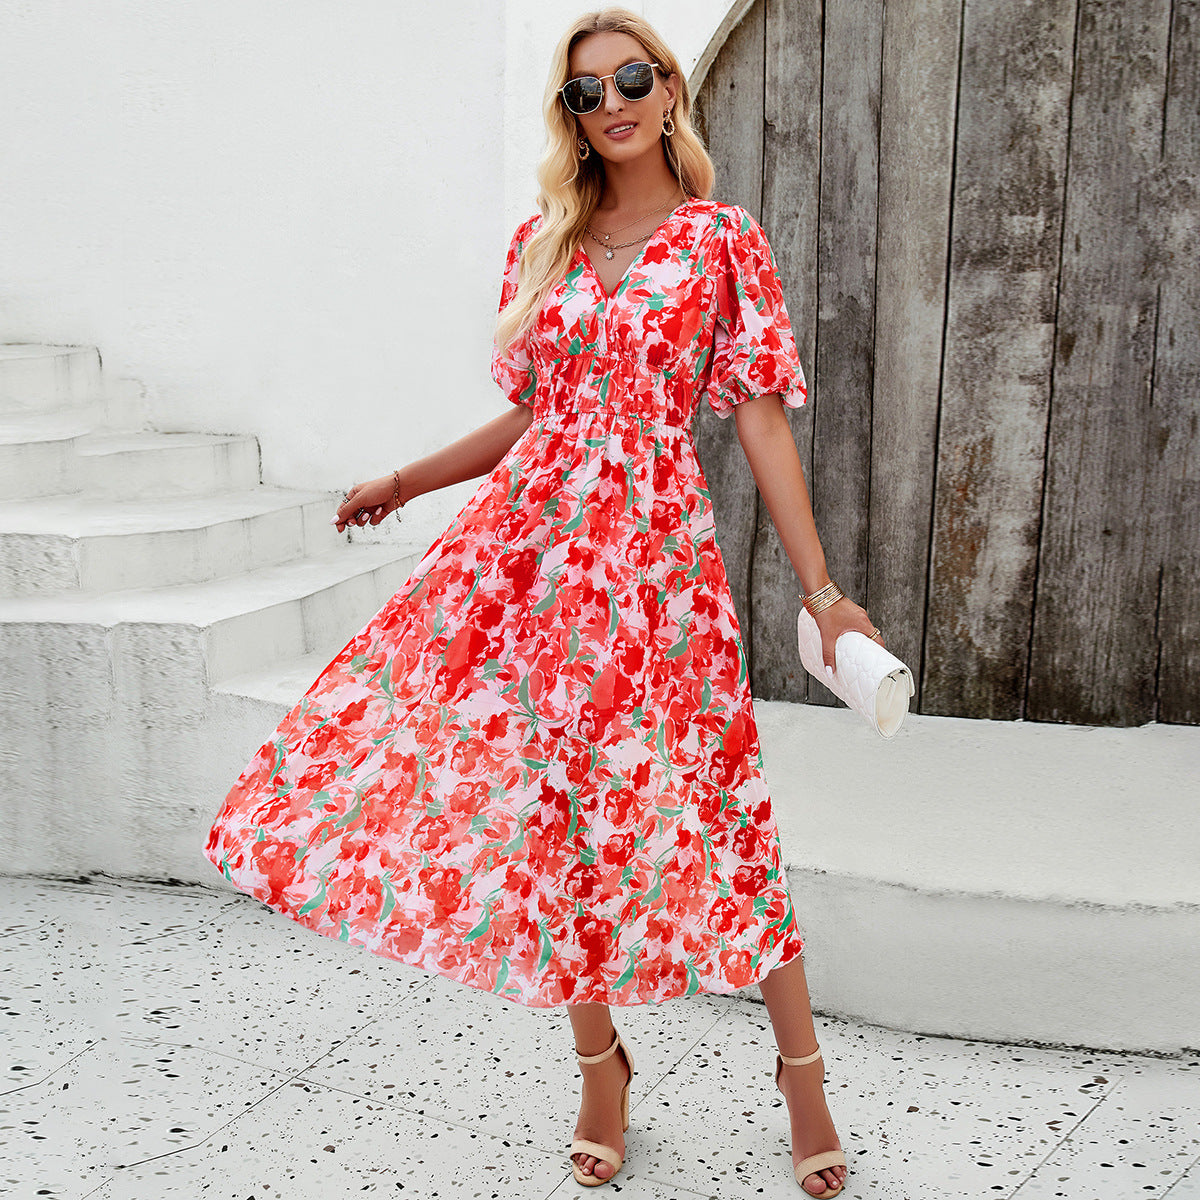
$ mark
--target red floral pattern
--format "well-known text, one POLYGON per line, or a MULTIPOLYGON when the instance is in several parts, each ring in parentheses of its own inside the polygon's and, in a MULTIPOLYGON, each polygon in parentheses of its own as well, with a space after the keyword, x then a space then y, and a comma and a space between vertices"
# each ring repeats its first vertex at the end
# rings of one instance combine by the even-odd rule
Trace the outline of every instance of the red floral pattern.
MULTIPOLYGON (((741 208, 693 198, 659 226, 612 295, 607 297, 582 247, 528 333, 493 362, 493 375, 511 401, 532 406, 534 421, 421 560, 406 583, 325 668, 237 779, 212 827, 205 853, 236 886, 311 929, 530 1006, 658 1003, 676 996, 741 989, 802 952, 767 789, 737 621, 714 529, 712 507, 688 429, 703 397, 724 417, 746 398, 776 392, 792 407, 805 403, 805 387, 773 257, 760 226, 741 208)), ((521 223, 508 251, 500 308, 515 291, 519 254, 541 215, 521 223)))

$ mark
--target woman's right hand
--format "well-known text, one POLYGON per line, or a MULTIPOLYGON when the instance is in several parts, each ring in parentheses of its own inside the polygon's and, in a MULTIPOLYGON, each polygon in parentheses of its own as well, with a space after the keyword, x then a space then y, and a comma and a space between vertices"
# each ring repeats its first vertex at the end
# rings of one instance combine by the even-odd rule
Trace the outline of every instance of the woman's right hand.
POLYGON ((393 475, 389 475, 355 485, 348 491, 346 500, 339 505, 330 523, 335 524, 339 533, 348 525, 352 524, 360 527, 367 523, 376 525, 395 509, 393 475))

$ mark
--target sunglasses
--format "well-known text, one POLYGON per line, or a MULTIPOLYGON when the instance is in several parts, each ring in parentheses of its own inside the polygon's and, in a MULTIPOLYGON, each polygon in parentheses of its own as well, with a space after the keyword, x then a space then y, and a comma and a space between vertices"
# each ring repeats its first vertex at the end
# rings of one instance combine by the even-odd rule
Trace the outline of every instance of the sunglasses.
POLYGON ((613 74, 601 77, 583 76, 572 79, 560 88, 559 92, 566 107, 576 115, 584 115, 595 111, 602 103, 604 96, 604 80, 612 77, 617 92, 627 101, 637 101, 649 95, 654 86, 654 68, 663 69, 660 65, 647 62, 633 62, 621 66, 613 74))

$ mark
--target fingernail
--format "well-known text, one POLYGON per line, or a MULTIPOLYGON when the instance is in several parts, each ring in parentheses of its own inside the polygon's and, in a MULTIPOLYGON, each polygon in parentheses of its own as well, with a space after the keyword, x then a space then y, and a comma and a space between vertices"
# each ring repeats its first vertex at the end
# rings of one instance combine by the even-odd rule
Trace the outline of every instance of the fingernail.
POLYGON ((826 664, 825 669, 826 672, 831 678, 833 674, 833 668, 826 664))
POLYGON ((338 519, 335 515, 335 517, 331 518, 329 523, 334 525, 338 524, 338 519))

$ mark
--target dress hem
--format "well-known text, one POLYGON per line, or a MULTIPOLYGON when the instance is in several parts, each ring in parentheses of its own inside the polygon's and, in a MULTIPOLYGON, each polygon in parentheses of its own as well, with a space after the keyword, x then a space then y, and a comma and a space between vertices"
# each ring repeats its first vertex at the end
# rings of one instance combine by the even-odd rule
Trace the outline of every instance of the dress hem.
MULTIPOLYGON (((339 936, 329 929, 302 920, 289 908, 244 888, 205 852, 205 857, 239 893, 250 897, 270 910, 287 918, 297 925, 326 938, 419 970, 496 996, 526 1008, 548 1009, 583 1003, 601 1003, 616 1007, 656 1006, 671 1000, 706 994, 730 995, 755 985, 771 971, 803 956, 804 942, 798 933, 791 937, 782 937, 772 954, 764 956, 751 979, 735 985, 720 977, 714 977, 709 984, 691 990, 684 988, 653 999, 644 998, 639 995, 614 996, 607 988, 601 988, 598 996, 594 987, 570 999, 538 1003, 485 986, 471 978, 470 963, 464 965, 469 969, 457 972, 452 968, 429 964, 416 954, 406 957, 389 953, 383 948, 373 948, 362 938, 339 936), (793 941, 801 943, 799 949, 782 963, 772 959, 793 941)), ((794 909, 791 922, 795 925, 794 909)))

